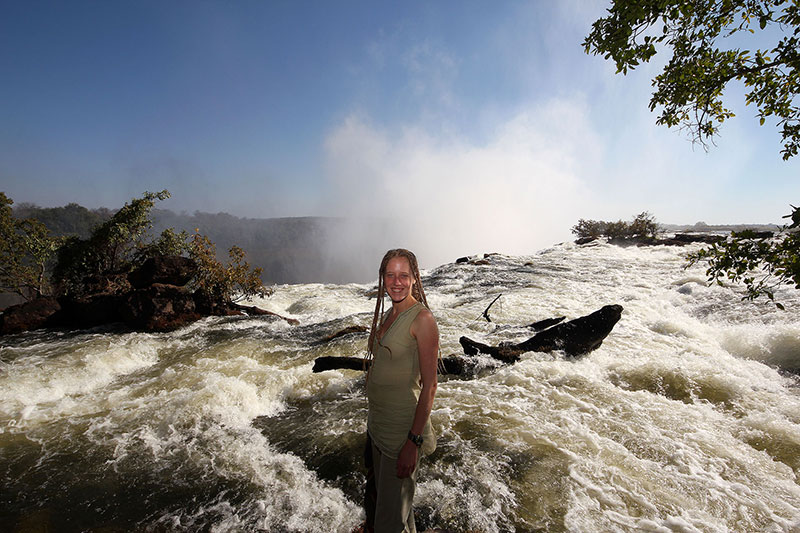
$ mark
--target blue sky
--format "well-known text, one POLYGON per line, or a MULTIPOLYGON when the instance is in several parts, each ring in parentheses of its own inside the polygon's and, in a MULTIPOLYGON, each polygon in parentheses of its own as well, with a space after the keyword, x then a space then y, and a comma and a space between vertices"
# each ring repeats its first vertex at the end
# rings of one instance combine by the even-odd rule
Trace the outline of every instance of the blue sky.
POLYGON ((650 80, 665 57, 626 76, 616 75, 612 64, 583 52, 581 42, 608 3, 599 1, 484 2, 454 1, 425 2, 297 1, 43 2, 2 0, 0 8, 0 188, 16 201, 52 206, 75 202, 91 207, 117 207, 146 190, 170 189, 173 197, 161 206, 178 211, 224 211, 250 217, 323 215, 404 218, 410 245, 460 255, 485 251, 529 253, 569 237, 569 229, 579 218, 626 219, 644 210, 669 223, 777 222, 800 197, 798 161, 780 160, 780 137, 773 124, 760 128, 735 87, 728 102, 738 116, 725 125, 716 146, 707 153, 676 131, 657 126, 649 108, 650 80))

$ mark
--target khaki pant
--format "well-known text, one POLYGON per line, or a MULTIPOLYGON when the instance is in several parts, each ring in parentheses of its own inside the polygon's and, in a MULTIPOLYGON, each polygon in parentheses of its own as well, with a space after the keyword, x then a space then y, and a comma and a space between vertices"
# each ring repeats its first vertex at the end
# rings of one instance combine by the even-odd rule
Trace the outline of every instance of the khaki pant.
POLYGON ((374 532, 379 533, 416 533, 412 504, 415 490, 419 458, 418 454, 417 466, 410 477, 401 479, 396 476, 396 459, 385 455, 371 442, 372 464, 374 475, 374 483, 377 494, 375 505, 374 522, 374 532))

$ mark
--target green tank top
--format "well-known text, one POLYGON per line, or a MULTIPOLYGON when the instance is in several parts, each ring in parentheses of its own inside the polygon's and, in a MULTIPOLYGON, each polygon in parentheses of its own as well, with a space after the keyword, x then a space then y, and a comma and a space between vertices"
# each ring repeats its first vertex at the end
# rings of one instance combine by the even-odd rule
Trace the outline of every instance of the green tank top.
MULTIPOLYGON (((368 431, 373 442, 383 454, 393 458, 397 457, 405 442, 412 425, 421 388, 421 382, 417 340, 410 334, 410 327, 419 312, 426 308, 419 302, 401 313, 389 327, 380 340, 376 339, 373 346, 374 357, 367 382, 368 412, 368 431)), ((429 454, 435 450, 436 440, 429 418, 424 427, 421 453, 429 454)), ((384 316, 382 322, 387 318, 389 311, 384 316)))

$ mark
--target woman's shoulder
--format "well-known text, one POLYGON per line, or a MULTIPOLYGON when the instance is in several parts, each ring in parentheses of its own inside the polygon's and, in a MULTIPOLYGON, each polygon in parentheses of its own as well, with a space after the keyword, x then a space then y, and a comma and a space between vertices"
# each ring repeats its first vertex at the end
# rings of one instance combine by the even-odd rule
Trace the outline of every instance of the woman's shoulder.
POLYGON ((433 315, 429 308, 420 302, 416 304, 419 308, 417 312, 416 319, 420 319, 422 316, 422 320, 435 320, 433 315))
POLYGON ((412 323, 411 330, 412 328, 412 335, 416 336, 415 331, 422 329, 436 329, 437 327, 435 318, 430 310, 422 304, 419 304, 421 308, 417 313, 412 323))

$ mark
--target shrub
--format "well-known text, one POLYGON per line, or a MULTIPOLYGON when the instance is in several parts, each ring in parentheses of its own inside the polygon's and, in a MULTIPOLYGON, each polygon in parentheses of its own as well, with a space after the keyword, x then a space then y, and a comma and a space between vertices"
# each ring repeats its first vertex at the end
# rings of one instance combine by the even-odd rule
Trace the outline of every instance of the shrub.
POLYGON ((208 237, 197 232, 192 237, 189 247, 189 255, 198 265, 198 275, 193 283, 196 289, 205 301, 220 303, 242 299, 252 296, 258 296, 265 297, 271 295, 271 290, 263 286, 260 276, 262 272, 261 268, 252 268, 245 260, 246 253, 238 246, 231 247, 228 252, 230 260, 226 266, 216 258, 216 247, 208 237))
POLYGON ((631 236, 643 238, 656 238, 659 233, 659 227, 655 220, 654 216, 645 211, 635 216, 629 227, 629 229, 631 236))
POLYGON ((603 236, 613 239, 622 239, 635 238, 648 239, 657 238, 659 231, 659 227, 652 215, 647 212, 642 212, 634 217, 631 223, 620 220, 613 222, 579 219, 578 223, 570 230, 579 238, 597 238, 603 236))
POLYGON ((53 237, 42 223, 33 219, 18 219, 14 217, 12 209, 13 201, 0 191, 0 290, 17 294, 27 300, 47 294, 51 289, 46 271, 57 247, 61 244, 61 239, 53 237))
POLYGON ((128 289, 126 275, 148 257, 146 250, 148 244, 143 240, 151 224, 149 216, 155 201, 169 198, 169 192, 164 190, 157 193, 146 192, 142 198, 136 198, 127 203, 108 220, 95 228, 88 239, 70 237, 58 251, 58 258, 53 274, 54 281, 60 293, 78 296, 100 290, 107 292, 120 292, 128 289))

